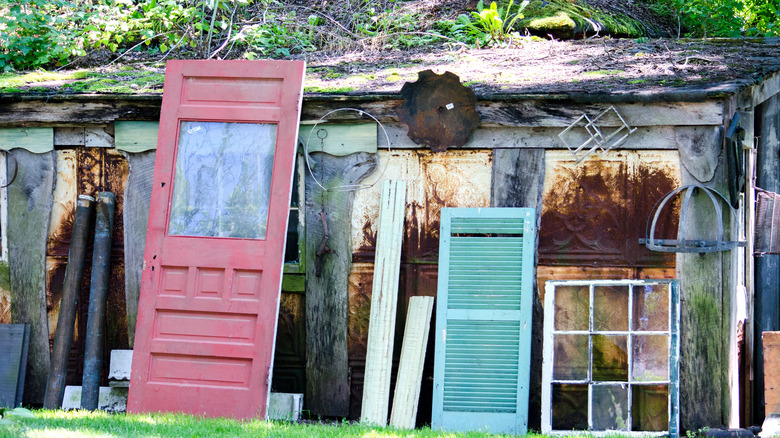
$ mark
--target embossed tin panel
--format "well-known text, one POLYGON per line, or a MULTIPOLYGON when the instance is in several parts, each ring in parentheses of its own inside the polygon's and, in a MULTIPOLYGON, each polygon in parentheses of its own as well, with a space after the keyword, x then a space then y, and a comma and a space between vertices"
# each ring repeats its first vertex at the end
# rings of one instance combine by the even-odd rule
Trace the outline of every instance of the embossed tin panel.
MULTIPOLYGON (((675 256, 649 251, 638 243, 639 238, 645 236, 645 227, 654 205, 664 194, 681 185, 678 153, 674 151, 614 151, 599 157, 594 157, 577 164, 571 154, 561 151, 546 151, 546 171, 539 243, 539 265, 653 267, 674 267, 675 256)), ((659 235, 675 237, 677 230, 677 214, 665 218, 664 224, 659 224, 659 235)))

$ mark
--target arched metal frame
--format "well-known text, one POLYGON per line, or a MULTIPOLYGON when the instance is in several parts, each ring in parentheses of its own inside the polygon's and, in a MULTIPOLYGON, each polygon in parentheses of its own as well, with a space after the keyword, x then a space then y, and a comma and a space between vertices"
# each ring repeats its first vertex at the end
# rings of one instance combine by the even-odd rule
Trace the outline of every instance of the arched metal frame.
POLYGON ((695 184, 679 187, 668 194, 659 201, 654 208, 654 213, 651 220, 648 224, 649 228, 644 239, 639 239, 639 244, 645 244, 648 249, 663 252, 702 253, 723 251, 746 246, 746 241, 724 241, 723 213, 719 200, 727 206, 732 220, 736 220, 736 212, 724 196, 712 188, 695 184), (686 234, 685 225, 689 210, 691 197, 697 189, 707 194, 712 203, 718 218, 718 228, 717 232, 718 240, 688 239, 686 234), (682 204, 681 204, 677 239, 655 239, 655 233, 657 222, 661 212, 670 200, 684 190, 682 204))

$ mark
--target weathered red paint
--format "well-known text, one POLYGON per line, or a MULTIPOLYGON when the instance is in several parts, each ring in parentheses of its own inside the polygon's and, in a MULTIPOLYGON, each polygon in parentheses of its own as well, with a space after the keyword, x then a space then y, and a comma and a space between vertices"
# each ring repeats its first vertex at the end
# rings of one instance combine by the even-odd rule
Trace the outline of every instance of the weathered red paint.
POLYGON ((269 390, 296 142, 304 66, 303 62, 265 61, 170 61, 167 67, 141 288, 128 408, 128 412, 177 411, 201 415, 246 418, 265 416, 269 390), (167 235, 180 126, 181 121, 268 123, 277 125, 276 141, 265 239, 196 237, 167 235))

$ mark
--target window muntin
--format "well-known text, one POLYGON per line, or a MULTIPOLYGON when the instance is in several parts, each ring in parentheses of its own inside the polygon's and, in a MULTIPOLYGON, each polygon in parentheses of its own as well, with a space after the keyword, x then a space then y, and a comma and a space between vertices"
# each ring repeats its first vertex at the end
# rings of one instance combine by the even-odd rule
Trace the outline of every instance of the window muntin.
POLYGON ((546 285, 545 324, 545 342, 543 378, 543 433, 549 433, 588 430, 593 432, 650 433, 678 435, 678 407, 679 307, 676 282, 664 280, 578 281, 548 281, 546 285))

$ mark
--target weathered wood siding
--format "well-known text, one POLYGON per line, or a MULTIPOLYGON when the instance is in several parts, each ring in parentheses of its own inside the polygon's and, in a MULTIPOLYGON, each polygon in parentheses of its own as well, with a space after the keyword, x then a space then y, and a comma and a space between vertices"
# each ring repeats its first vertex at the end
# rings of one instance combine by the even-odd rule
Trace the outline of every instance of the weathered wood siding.
POLYGON ((16 181, 8 187, 8 200, 9 220, 8 227, 10 284, 12 293, 11 318, 13 323, 22 324, 29 324, 31 329, 27 373, 25 381, 24 404, 37 404, 43 401, 50 362, 49 328, 47 318, 45 264, 47 233, 55 179, 55 161, 53 152, 37 154, 21 149, 13 149, 13 153, 19 165, 16 181))

